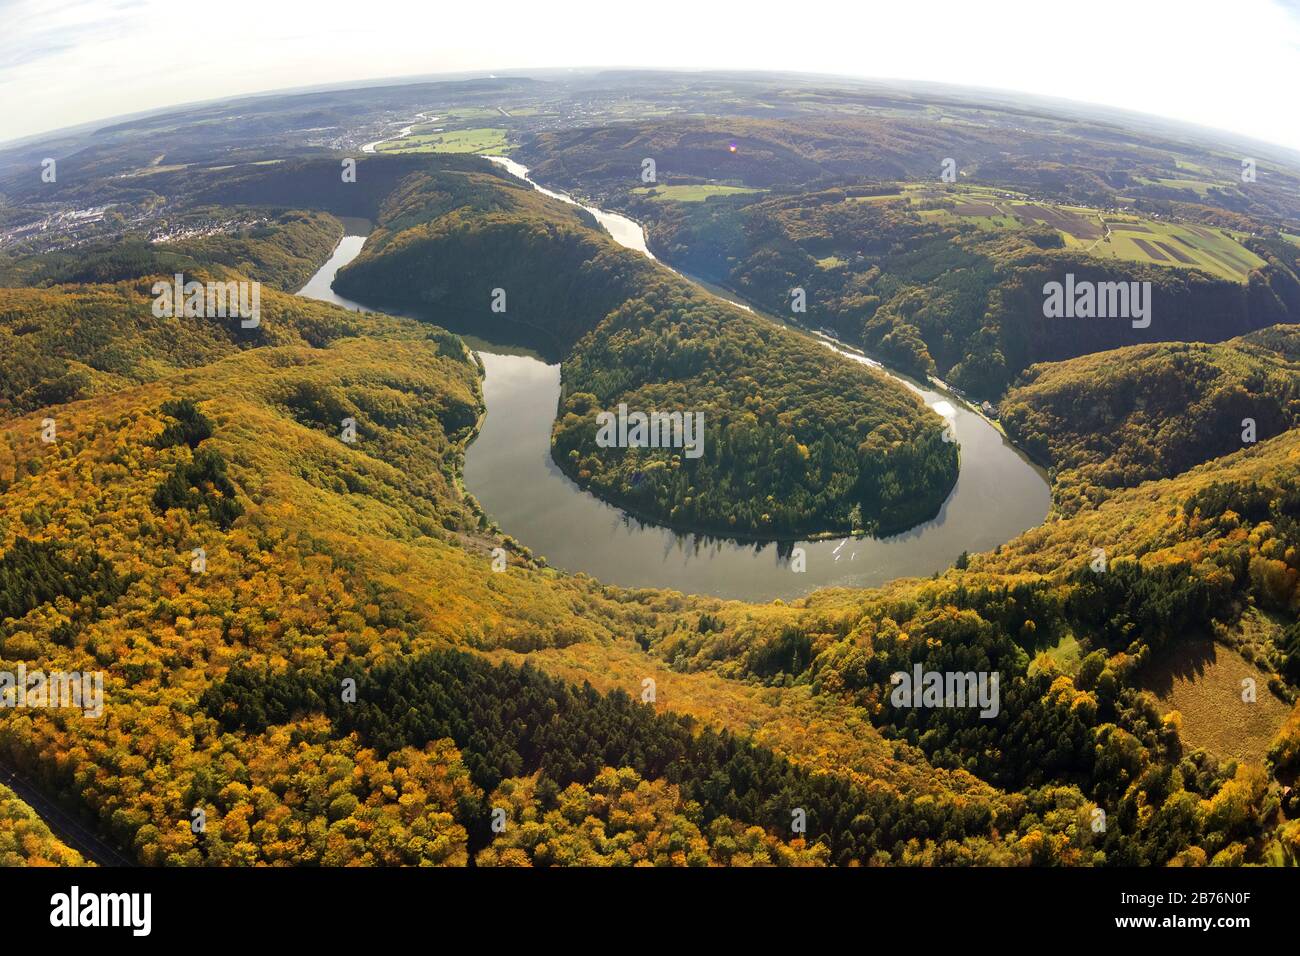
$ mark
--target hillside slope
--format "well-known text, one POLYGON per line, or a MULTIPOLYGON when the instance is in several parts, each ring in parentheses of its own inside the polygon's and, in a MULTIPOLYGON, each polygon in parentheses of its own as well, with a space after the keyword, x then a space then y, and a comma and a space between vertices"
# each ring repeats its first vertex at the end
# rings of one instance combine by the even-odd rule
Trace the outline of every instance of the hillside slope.
POLYGON ((1216 344, 1174 343, 1130 347, 1029 368, 999 406, 1002 420, 1014 440, 1058 470, 1054 492, 1058 507, 1071 509, 1110 488, 1131 487, 1152 478, 1171 477, 1199 463, 1272 437, 1300 422, 1300 326, 1278 326, 1216 344))
MULTIPOLYGON (((814 328, 826 327, 912 375, 936 374, 977 398, 997 399, 1027 366, 1128 346, 1165 341, 1220 341, 1300 317, 1300 250, 1287 242, 1257 238, 1244 240, 1257 267, 1238 264, 1242 282, 1190 266, 1135 262, 1091 253, 1090 248, 1108 239, 1096 222, 1073 212, 1071 221, 1094 230, 1097 238, 1067 246, 1060 232, 1042 224, 1015 224, 993 215, 991 205, 937 191, 914 203, 907 200, 916 184, 861 183, 841 188, 771 197, 721 197, 698 203, 633 202, 635 215, 649 218, 652 248, 675 266, 731 287, 770 312, 791 314, 791 289, 804 289, 807 311, 792 317, 814 328), (1044 288, 1050 282, 1065 283, 1067 275, 1077 283, 1150 283, 1149 324, 1135 328, 1130 316, 1099 318, 1046 318, 1044 288)), ((1059 208, 1042 216, 1065 216, 1059 208)))
MULTIPOLYGON (((1185 745, 1179 724, 1143 686, 1154 655, 1206 635, 1238 644, 1264 678, 1258 692, 1294 702, 1300 673, 1300 432, 1289 430, 1171 477, 1123 489, 934 578, 761 605, 619 588, 549 569, 499 532, 459 485, 463 453, 483 411, 478 366, 460 339, 427 322, 353 313, 268 292, 268 340, 239 344, 192 318, 167 326, 94 320, 90 315, 107 296, 129 317, 149 308, 134 280, 108 286, 50 285, 23 308, 22 333, 57 343, 57 323, 89 328, 125 357, 83 397, 7 413, 0 422, 0 666, 104 672, 104 718, 49 707, 0 712, 0 754, 141 862, 166 865, 566 863, 602 861, 1049 865, 1282 862, 1300 858, 1300 825, 1279 808, 1279 785, 1300 770, 1300 722, 1286 721, 1264 758, 1231 763, 1185 745), (999 674, 998 712, 894 706, 891 675, 914 668, 999 674), (488 826, 493 806, 507 806, 512 825, 499 841, 488 826), (342 418, 356 419, 356 443, 342 440, 342 418), (793 810, 806 812, 807 834, 791 831, 793 810), (55 441, 42 441, 47 416, 58 426, 55 441)), ((641 320, 626 306, 599 318, 608 342, 578 336, 570 361, 635 342, 641 320)), ((650 337, 660 363, 696 361, 703 381, 727 358, 692 350, 684 337, 650 337)), ((647 285, 636 311, 691 316, 674 286, 647 285)), ((738 339, 789 357, 783 339, 748 326, 738 339)), ((593 382, 622 363, 577 369, 593 382)))
POLYGON ((506 320, 550 332, 564 358, 562 403, 553 437, 553 458, 575 482, 641 516, 676 526, 731 534, 783 537, 826 531, 899 531, 934 516, 957 478, 957 449, 943 440, 941 420, 899 383, 707 294, 644 258, 617 246, 579 209, 543 196, 484 163, 475 171, 437 167, 407 178, 383 206, 377 228, 359 257, 340 273, 335 287, 350 298, 386 305, 433 309, 458 316, 468 331, 492 330, 506 320), (694 455, 681 448, 600 447, 597 414, 622 405, 633 411, 703 415, 702 447, 694 455))

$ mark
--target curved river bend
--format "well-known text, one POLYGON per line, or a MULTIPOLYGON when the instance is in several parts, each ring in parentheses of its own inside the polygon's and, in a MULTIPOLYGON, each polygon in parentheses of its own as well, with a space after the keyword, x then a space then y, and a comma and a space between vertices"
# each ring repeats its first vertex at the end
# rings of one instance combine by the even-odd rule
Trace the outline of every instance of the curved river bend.
MULTIPOLYGON (((1043 522, 1051 496, 1044 476, 989 423, 954 396, 897 376, 867 357, 822 335, 818 340, 851 359, 871 365, 908 386, 952 425, 962 455, 957 483, 935 519, 888 538, 849 538, 797 543, 806 553, 806 572, 793 572, 787 544, 779 553, 775 543, 745 543, 676 531, 643 523, 582 490, 558 470, 550 455, 550 433, 560 394, 560 367, 527 350, 462 334, 484 363, 485 421, 467 454, 464 483, 504 530, 557 568, 588 573, 604 582, 630 587, 655 587, 755 601, 795 597, 824 586, 876 586, 898 577, 927 575, 950 566, 961 553, 988 550, 1043 522)), ((366 307, 335 295, 330 287, 336 272, 359 254, 365 237, 349 234, 299 294, 356 310, 366 307)), ((648 255, 643 229, 632 219, 585 206, 619 243, 648 255)), ((524 180, 528 171, 513 161, 491 157, 524 180)), ((417 316, 458 331, 446 316, 417 316)), ((546 194, 570 203, 571 197, 533 185, 546 194)))

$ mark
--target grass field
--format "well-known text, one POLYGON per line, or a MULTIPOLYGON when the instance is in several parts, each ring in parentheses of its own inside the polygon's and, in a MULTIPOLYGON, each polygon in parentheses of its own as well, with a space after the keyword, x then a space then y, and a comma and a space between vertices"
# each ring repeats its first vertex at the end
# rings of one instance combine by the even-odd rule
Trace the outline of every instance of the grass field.
POLYGON ((1082 658, 1082 649, 1076 637, 1068 634, 1055 645, 1041 652, 1038 657, 1030 666, 1030 673, 1036 673, 1045 669, 1048 664, 1054 665, 1059 672, 1069 675, 1077 674, 1082 658))
POLYGON ((1231 281, 1244 282, 1251 271, 1263 265, 1263 260, 1240 244, 1243 236, 1221 228, 1172 223, 1134 215, 1104 214, 1095 209, 1031 201, 1004 190, 966 184, 938 185, 904 184, 897 195, 880 197, 857 197, 856 201, 880 201, 906 199, 923 218, 947 219, 970 224, 984 231, 1010 230, 1033 223, 1049 226, 1061 235, 1067 247, 1078 249, 1100 257, 1157 264, 1171 267, 1194 268, 1231 281))
POLYGON ((1136 177, 1136 181, 1148 185, 1156 185, 1174 189, 1191 191, 1204 199, 1213 183, 1200 180, 1180 178, 1154 178, 1136 177))
POLYGON ((711 184, 693 184, 689 185, 639 187, 632 190, 633 194, 644 195, 656 201, 689 202, 702 202, 713 196, 723 196, 760 193, 766 190, 754 188, 711 184))
POLYGON ((499 152, 507 147, 507 138, 505 129, 492 127, 437 132, 417 133, 404 138, 385 141, 375 146, 378 152, 392 154, 423 152, 460 153, 499 152))
POLYGON ((1189 748, 1202 748, 1219 756, 1259 762, 1263 760, 1273 739, 1290 712, 1290 707, 1272 695, 1267 686, 1268 675, 1247 661, 1235 651, 1204 638, 1179 642, 1146 667, 1143 684, 1157 696, 1163 713, 1177 710, 1182 718, 1182 738, 1189 748), (1257 699, 1252 703, 1242 701, 1242 681, 1247 678, 1255 680, 1257 699))
POLYGON ((1171 157, 1177 169, 1184 172, 1191 172, 1207 178, 1213 178, 1215 174, 1213 170, 1206 166, 1176 157, 1171 157))
POLYGON ((949 219, 971 225, 984 231, 993 232, 1018 228, 1022 223, 1014 216, 993 211, 987 214, 972 214, 962 211, 962 205, 952 210, 942 209, 933 209, 919 210, 917 214, 926 219, 949 219))
MULTIPOLYGON (((189 168, 190 164, 172 164, 168 165, 152 165, 136 169, 126 173, 122 174, 123 178, 133 178, 149 176, 157 174, 175 172, 189 168)), ((211 167, 214 168, 230 168, 228 167, 211 167)))
POLYGON ((476 119, 480 119, 501 116, 496 107, 458 107, 438 114, 442 121, 456 123, 476 119))
POLYGON ((903 200, 910 198, 906 191, 897 191, 895 192, 878 195, 852 196, 848 197, 848 202, 886 202, 903 200))

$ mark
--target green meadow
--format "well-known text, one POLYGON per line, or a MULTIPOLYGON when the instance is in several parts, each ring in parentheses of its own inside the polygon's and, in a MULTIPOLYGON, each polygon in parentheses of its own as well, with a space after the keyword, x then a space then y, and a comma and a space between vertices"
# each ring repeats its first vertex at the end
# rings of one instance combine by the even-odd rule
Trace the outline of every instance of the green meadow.
POLYGON ((1136 181, 1148 185, 1162 186, 1167 188, 1195 192, 1200 198, 1205 198, 1214 183, 1197 179, 1175 178, 1156 178, 1136 177, 1136 181))
POLYGON ((446 153, 476 153, 501 151, 507 148, 508 141, 505 129, 492 127, 437 132, 417 133, 407 137, 382 142, 376 148, 378 152, 392 154, 427 152, 446 153))
POLYGON ((921 217, 966 223, 986 231, 1019 229, 1031 221, 1056 229, 1066 246, 1101 257, 1184 268, 1194 268, 1231 281, 1244 282, 1251 271, 1265 264, 1263 260, 1240 243, 1245 235, 1221 228, 1168 222, 1137 215, 1105 215, 1093 208, 1031 201, 1006 190, 964 184, 938 185, 907 184, 891 196, 855 197, 856 201, 906 200, 921 217))
POLYGON ((653 186, 633 189, 634 194, 643 195, 655 201, 690 202, 702 202, 713 196, 725 196, 741 194, 754 194, 766 191, 761 189, 735 186, 708 184, 693 184, 687 185, 653 186))

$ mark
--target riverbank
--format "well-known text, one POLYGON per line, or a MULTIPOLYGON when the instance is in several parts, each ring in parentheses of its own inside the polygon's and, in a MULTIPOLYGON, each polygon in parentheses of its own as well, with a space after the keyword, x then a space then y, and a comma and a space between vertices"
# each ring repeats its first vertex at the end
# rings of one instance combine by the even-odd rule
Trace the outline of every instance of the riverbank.
MULTIPOLYGON (((585 573, 607 583, 629 587, 650 587, 754 601, 796 598, 821 587, 873 587, 900 577, 925 576, 949 567, 963 553, 990 550, 1042 522, 1050 504, 1050 490, 1041 473, 990 423, 956 397, 894 373, 860 352, 846 356, 870 364, 906 385, 948 421, 961 452, 960 470, 952 491, 932 518, 887 538, 831 532, 782 541, 673 528, 642 519, 581 489, 564 474, 552 458, 551 435, 560 396, 560 362, 506 341, 490 342, 477 336, 511 334, 500 325, 489 331, 477 326, 467 339, 483 367, 482 388, 486 411, 466 452, 462 485, 503 532, 553 568, 585 573)), ((318 293, 328 289, 334 273, 359 253, 363 239, 357 238, 330 260, 308 286, 318 293)), ((633 220, 587 207, 608 229, 611 222, 630 248, 644 247, 644 234, 633 220)), ((456 329, 456 317, 432 314, 412 316, 456 329)), ((835 350, 851 347, 818 338, 816 332, 785 323, 835 350)), ((342 302, 330 289, 327 300, 353 308, 372 308, 370 304, 342 302)))

